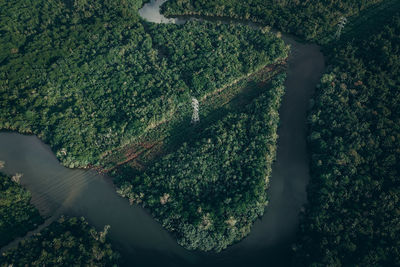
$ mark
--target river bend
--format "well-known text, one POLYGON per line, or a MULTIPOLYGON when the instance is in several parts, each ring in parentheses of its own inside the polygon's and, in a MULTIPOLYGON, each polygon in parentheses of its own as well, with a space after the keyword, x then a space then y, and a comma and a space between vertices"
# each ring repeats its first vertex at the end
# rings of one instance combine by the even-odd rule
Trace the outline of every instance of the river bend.
MULTIPOLYGON (((324 58, 318 45, 300 43, 290 36, 283 35, 284 41, 292 46, 289 59, 285 94, 280 111, 280 121, 277 158, 273 168, 269 192, 270 202, 263 217, 255 223, 249 236, 240 242, 219 253, 209 253, 189 251, 179 246, 171 235, 143 209, 137 206, 130 206, 128 201, 118 196, 110 179, 91 170, 68 169, 60 165, 50 148, 34 136, 26 136, 15 133, 0 133, 0 159, 6 162, 3 172, 10 174, 24 173, 20 183, 32 192, 32 202, 42 214, 51 218, 60 214, 75 216, 83 216, 98 229, 102 229, 105 224, 110 225, 109 237, 116 249, 120 250, 127 266, 273 266, 284 266, 288 264, 290 250, 298 225, 298 215, 302 207, 306 202, 306 189, 309 179, 309 168, 306 144, 306 118, 309 102, 325 68, 324 58)), ((184 17, 170 19, 162 16, 159 12, 159 6, 167 0, 153 0, 138 11, 145 20, 157 23, 172 23, 181 24, 191 18, 184 17)), ((1 249, 15 245, 16 242, 1 249)))

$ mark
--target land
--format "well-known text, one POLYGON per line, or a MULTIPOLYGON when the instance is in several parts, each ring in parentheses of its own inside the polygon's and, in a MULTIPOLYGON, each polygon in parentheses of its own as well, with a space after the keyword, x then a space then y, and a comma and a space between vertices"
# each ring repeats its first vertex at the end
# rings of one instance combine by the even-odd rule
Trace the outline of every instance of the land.
POLYGON ((44 219, 36 208, 30 203, 31 197, 30 192, 25 189, 20 185, 20 181, 22 174, 16 174, 12 176, 8 176, 0 173, 0 247, 5 246, 16 238, 23 237, 30 231, 36 229, 43 224, 44 229, 30 237, 21 240, 16 248, 7 249, 0 256, 0 266, 50 265, 54 266, 77 265, 84 265, 107 266, 117 265, 120 257, 118 253, 113 251, 106 238, 108 226, 102 232, 98 232, 83 219, 61 217, 58 221, 52 223, 47 227, 44 223, 44 219))
POLYGON ((325 1, 311 0, 306 2, 298 1, 288 1, 254 0, 249 1, 231 0, 219 0, 215 1, 199 0, 172 0, 165 3, 162 7, 163 12, 166 16, 197 15, 216 17, 226 17, 252 21, 278 29, 286 33, 290 33, 300 37, 302 40, 317 42, 321 44, 326 44, 335 39, 335 34, 337 30, 337 24, 341 18, 356 17, 365 9, 376 4, 386 2, 393 2, 395 1, 373 0, 355 0, 325 1))
MULTIPOLYGON (((248 235, 254 221, 262 215, 268 202, 267 191, 273 162, 275 158, 280 103, 284 92, 284 71, 289 49, 278 36, 266 28, 254 29, 244 26, 221 23, 191 22, 182 25, 146 23, 138 17, 137 11, 143 3, 137 0, 100 3, 93 1, 55 1, 0 3, 0 16, 5 19, 0 23, 0 98, 1 104, 0 129, 36 134, 51 146, 62 163, 70 167, 93 167, 114 177, 119 193, 133 204, 143 205, 187 249, 219 251, 248 235), (190 121, 192 96, 200 101, 200 122, 193 125, 190 121)), ((293 247, 293 264, 318 266, 333 265, 388 266, 400 264, 399 181, 400 136, 399 89, 400 3, 393 0, 338 1, 329 4, 319 1, 309 1, 305 4, 294 1, 285 5, 283 1, 214 1, 170 0, 162 8, 170 16, 191 14, 251 20, 322 44, 329 66, 317 89, 309 115, 309 141, 311 177, 308 193, 308 204, 302 214, 297 240, 293 247), (345 27, 338 35, 338 24, 342 17, 349 19, 345 27)))
POLYGON ((198 125, 195 130, 180 135, 185 141, 180 147, 157 160, 142 173, 135 172, 133 168, 126 165, 115 172, 120 186, 119 193, 123 196, 129 198, 130 202, 142 204, 150 209, 155 218, 159 220, 166 229, 176 234, 179 244, 190 249, 213 250, 219 251, 248 235, 254 221, 264 213, 264 208, 268 202, 267 190, 271 172, 271 166, 276 154, 277 129, 279 120, 278 110, 284 90, 284 74, 275 78, 249 103, 238 106, 230 101, 234 108, 228 106, 220 110, 217 121, 206 122, 202 125, 198 125))
POLYGON ((340 44, 330 49, 332 70, 323 76, 315 97, 314 104, 309 116, 310 134, 309 138, 311 157, 311 180, 308 192, 309 203, 303 217, 296 249, 296 261, 308 265, 348 265, 371 266, 394 266, 400 264, 399 242, 400 232, 399 210, 400 182, 399 158, 400 154, 400 113, 398 108, 400 103, 400 57, 400 11, 399 4, 396 10, 382 10, 378 15, 382 24, 377 25, 378 20, 374 20, 375 30, 361 33, 356 30, 357 35, 347 35, 340 44))
POLYGON ((107 242, 106 238, 108 227, 105 227, 103 231, 98 232, 93 228, 82 218, 67 218, 61 217, 58 221, 54 222, 37 234, 30 238, 20 242, 17 248, 7 250, 0 258, 0 266, 49 266, 118 266, 120 255, 111 249, 111 245, 107 242))
POLYGON ((267 203, 266 190, 276 149, 276 131, 279 120, 278 111, 283 93, 283 72, 289 49, 280 37, 266 29, 255 29, 240 25, 204 22, 189 22, 181 26, 172 24, 154 24, 143 21, 136 11, 144 4, 140 1, 124 1, 100 3, 93 1, 37 1, 28 2, 1 3, 2 31, 0 58, 0 98, 1 104, 0 129, 35 134, 51 146, 59 160, 67 167, 93 168, 114 176, 121 195, 128 197, 131 203, 139 203, 150 210, 155 218, 177 237, 179 243, 190 249, 211 250, 219 251, 248 234, 253 221, 261 216, 267 203), (195 125, 190 123, 192 111, 191 102, 192 96, 199 100, 201 122, 195 125), (210 161, 222 156, 227 160, 214 167, 214 173, 206 170, 210 161), (188 173, 184 176, 177 158, 189 154, 186 162, 188 173), (197 183, 196 195, 191 192, 193 183, 197 183), (240 166, 243 159, 248 164, 243 170, 240 166), (223 184, 230 186, 229 193, 223 184), (247 151, 244 156, 238 151, 247 151))
POLYGON ((171 0, 163 6, 164 13, 170 16, 193 14, 211 16, 223 16, 251 20, 272 25, 286 32, 291 32, 307 40, 314 40, 322 44, 329 64, 328 71, 323 77, 315 95, 309 115, 309 139, 311 179, 308 189, 308 203, 302 217, 298 235, 298 240, 294 246, 293 265, 318 266, 392 266, 400 264, 400 255, 399 250, 400 224, 398 219, 400 190, 399 177, 399 160, 400 154, 399 131, 400 114, 398 111, 400 91, 399 68, 400 5, 398 1, 338 1, 329 5, 318 1, 312 1, 306 5, 294 1, 288 4, 281 4, 270 1, 181 1, 171 0), (337 33, 337 25, 341 17, 347 17, 348 22, 339 36, 337 33))
POLYGON ((1 247, 18 237, 24 236, 28 231, 33 229, 43 222, 43 219, 36 208, 30 203, 31 197, 30 193, 18 184, 21 174, 16 174, 11 177, 0 173, 0 218, 1 216, 0 225, 0 247, 1 247))

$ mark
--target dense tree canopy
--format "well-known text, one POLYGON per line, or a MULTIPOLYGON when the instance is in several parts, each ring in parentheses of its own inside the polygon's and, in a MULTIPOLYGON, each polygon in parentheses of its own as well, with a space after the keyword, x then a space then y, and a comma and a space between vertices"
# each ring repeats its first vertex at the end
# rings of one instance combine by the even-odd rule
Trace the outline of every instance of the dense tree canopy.
POLYGON ((13 178, 0 173, 0 248, 16 238, 25 235, 30 230, 34 229, 38 224, 42 223, 43 220, 38 211, 30 202, 31 194, 18 184, 19 175, 17 174, 13 178))
MULTIPOLYGON (((220 23, 191 22, 181 25, 147 23, 140 18, 137 11, 142 4, 140 0, 97 1, 93 0, 29 0, 0 2, 0 124, 0 128, 35 134, 51 146, 60 160, 69 167, 97 166, 104 167, 116 162, 107 159, 121 149, 132 146, 141 138, 163 122, 174 120, 174 114, 185 110, 190 117, 190 98, 195 97, 204 102, 207 97, 249 77, 252 73, 268 72, 266 66, 284 62, 288 55, 288 48, 278 36, 265 29, 255 29, 245 26, 220 23)), ((118 169, 121 194, 128 197, 131 202, 143 202, 167 229, 175 233, 182 245, 191 249, 220 250, 247 234, 253 221, 262 214, 267 201, 265 190, 267 186, 271 165, 275 155, 276 130, 278 121, 277 111, 283 91, 283 79, 279 77, 267 91, 244 110, 225 113, 223 119, 208 127, 192 145, 177 146, 177 151, 158 159, 143 172, 123 166, 118 169)), ((35 249, 23 259, 46 263, 47 254, 57 255, 47 263, 53 264, 58 256, 63 262, 72 263, 73 257, 48 250, 45 238, 58 238, 49 229, 43 237, 36 237, 30 244, 41 243, 44 247, 35 249)), ((60 238, 76 240, 73 230, 60 238)), ((71 227, 79 222, 69 222, 52 227, 71 227)), ((79 246, 79 240, 69 245, 75 251, 79 246)), ((7 257, 22 254, 22 249, 7 257)), ((94 259, 89 255, 84 259, 90 262, 94 259)))
POLYGON ((309 204, 302 219, 298 241, 295 246, 295 265, 332 266, 378 266, 391 266, 400 264, 400 208, 400 161, 400 98, 400 68, 400 25, 399 14, 386 21, 399 7, 398 1, 357 1, 353 0, 333 1, 280 1, 256 0, 252 1, 220 0, 216 1, 170 0, 163 7, 164 13, 168 15, 197 14, 248 19, 270 25, 286 32, 291 32, 310 40, 317 40, 321 42, 332 40, 340 17, 348 17, 356 15, 370 5, 382 2, 377 9, 371 8, 359 19, 352 20, 342 39, 326 46, 325 51, 332 68, 322 79, 316 95, 311 113, 309 117, 311 130, 309 140, 311 152, 311 163, 312 177, 309 189, 309 204))
POLYGON ((354 34, 328 51, 334 68, 322 78, 320 86, 317 90, 313 108, 309 116, 312 177, 309 189, 309 203, 301 223, 299 239, 295 247, 297 264, 319 266, 391 266, 400 265, 400 106, 400 10, 386 10, 380 17, 395 12, 394 16, 389 18, 380 25, 375 25, 374 31, 366 31, 362 34, 354 34))
POLYGON ((159 121, 171 120, 175 111, 190 101, 191 96, 201 96, 261 67, 286 57, 286 49, 282 41, 272 34, 240 26, 194 22, 183 25, 158 25, 145 22, 139 18, 137 11, 142 4, 140 0, 101 1, 89 0, 63 1, 59 0, 1 1, 0 9, 0 128, 36 134, 52 147, 59 159, 69 167, 96 165, 107 152, 135 141, 151 125, 156 125, 159 121))
POLYGON ((113 251, 110 244, 106 241, 107 227, 101 232, 98 232, 93 228, 82 218, 74 218, 66 219, 63 217, 58 221, 51 224, 39 233, 28 239, 21 241, 17 248, 9 249, 0 256, 0 266, 4 267, 11 266, 117 266, 119 257, 119 254, 113 251))
POLYGON ((143 174, 133 175, 129 169, 122 170, 118 173, 121 177, 119 193, 123 196, 129 198, 132 203, 140 203, 149 208, 166 229, 176 234, 179 243, 190 249, 213 250, 218 251, 239 240, 248 234, 253 222, 262 215, 268 202, 266 192, 270 176, 272 163, 275 158, 276 144, 277 137, 276 133, 279 120, 278 110, 284 90, 283 83, 285 76, 281 75, 274 78, 271 85, 259 96, 246 106, 228 114, 205 129, 197 129, 201 133, 192 140, 184 144, 174 152, 165 156, 147 169, 143 174))
POLYGON ((163 12, 167 15, 171 16, 175 15, 196 14, 211 16, 222 16, 250 20, 268 25, 288 33, 293 33, 308 40, 320 40, 328 35, 333 36, 336 30, 336 27, 341 17, 347 17, 357 15, 360 11, 373 4, 382 2, 382 0, 342 0, 338 1, 328 0, 318 0, 300 1, 284 0, 280 1, 272 0, 250 0, 246 1, 238 0, 218 0, 214 1, 204 0, 169 0, 163 7, 163 12))

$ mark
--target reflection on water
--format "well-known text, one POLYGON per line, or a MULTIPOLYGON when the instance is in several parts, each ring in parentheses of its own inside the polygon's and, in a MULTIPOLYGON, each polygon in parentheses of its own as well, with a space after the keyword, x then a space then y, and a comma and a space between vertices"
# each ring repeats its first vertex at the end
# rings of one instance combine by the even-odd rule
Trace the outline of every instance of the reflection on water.
POLYGON ((5 166, 1 171, 9 174, 24 173, 20 183, 32 193, 32 202, 41 212, 45 216, 50 216, 54 214, 64 214, 74 216, 83 216, 100 230, 106 224, 112 225, 108 236, 114 241, 112 242, 137 263, 143 264, 148 262, 152 262, 153 258, 144 257, 145 254, 160 253, 165 254, 161 259, 173 262, 173 258, 187 258, 186 251, 178 245, 172 237, 148 214, 141 208, 129 205, 128 201, 118 196, 109 178, 90 170, 68 169, 60 165, 49 147, 34 136, 26 136, 14 133, 0 133, 0 160, 5 161, 5 166))
MULTIPOLYGON (((242 241, 217 254, 213 253, 190 252, 178 246, 174 239, 144 210, 136 206, 130 206, 127 200, 121 198, 116 194, 110 179, 93 171, 67 169, 60 165, 50 149, 34 136, 25 136, 13 133, 0 133, 0 159, 6 162, 4 170, 7 174, 25 173, 20 182, 32 192, 32 201, 44 215, 63 213, 69 215, 86 217, 90 223, 100 229, 106 224, 111 225, 109 236, 114 246, 122 252, 126 266, 285 266, 289 264, 290 246, 297 228, 299 211, 306 200, 306 187, 309 178, 306 148, 306 112, 309 100, 324 70, 324 58, 318 46, 298 43, 288 36, 284 36, 284 41, 291 44, 293 53, 290 58, 286 86, 286 91, 280 112, 280 122, 277 156, 273 169, 269 193, 270 203, 263 218, 255 223, 249 236, 242 241)), ((140 16, 149 21, 159 23, 184 23, 185 19, 168 19, 159 14, 159 6, 167 0, 152 1, 139 10, 140 16)))

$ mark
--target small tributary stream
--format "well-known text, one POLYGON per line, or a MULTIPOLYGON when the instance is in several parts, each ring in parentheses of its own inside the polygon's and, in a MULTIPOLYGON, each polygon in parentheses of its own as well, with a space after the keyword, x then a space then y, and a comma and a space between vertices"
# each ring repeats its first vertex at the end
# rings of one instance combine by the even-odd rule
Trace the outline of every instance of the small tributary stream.
MULTIPOLYGON (((298 224, 298 215, 306 200, 306 186, 309 179, 308 158, 306 148, 306 114, 310 99, 325 67, 323 55, 317 45, 299 43, 289 36, 283 35, 284 41, 292 46, 292 52, 288 60, 289 64, 286 85, 286 91, 280 111, 280 120, 277 159, 274 164, 269 192, 270 200, 264 216, 255 223, 249 236, 240 242, 219 253, 206 253, 189 251, 179 246, 171 235, 142 208, 135 206, 130 206, 128 201, 117 195, 110 178, 89 170, 68 169, 60 165, 50 148, 34 136, 26 136, 15 133, 0 133, 0 159, 6 162, 3 172, 10 174, 24 173, 21 182, 32 194, 32 202, 43 214, 50 217, 62 214, 73 216, 83 216, 98 229, 102 229, 105 224, 110 225, 109 237, 116 248, 120 250, 127 266, 248 266, 284 266, 288 264, 290 249, 298 224)), ((159 6, 167 0, 150 1, 139 12, 142 17, 150 22, 181 24, 192 18, 184 17, 169 20, 159 13, 159 6)), ((227 23, 242 23, 230 19, 227 23)))

